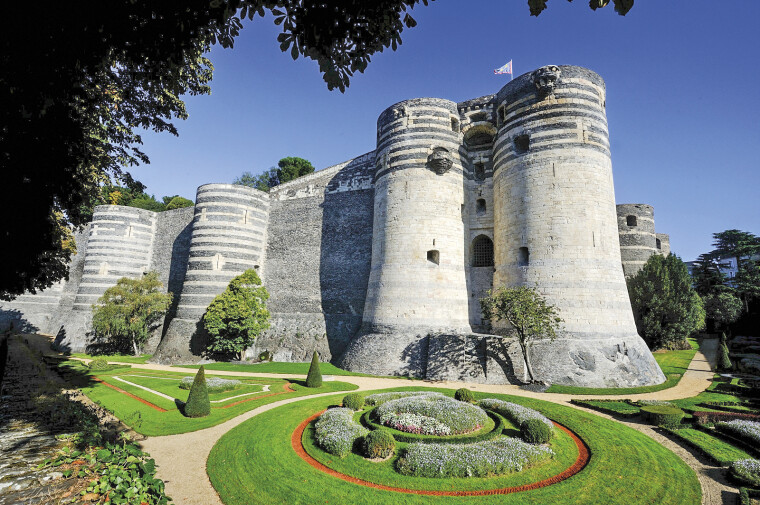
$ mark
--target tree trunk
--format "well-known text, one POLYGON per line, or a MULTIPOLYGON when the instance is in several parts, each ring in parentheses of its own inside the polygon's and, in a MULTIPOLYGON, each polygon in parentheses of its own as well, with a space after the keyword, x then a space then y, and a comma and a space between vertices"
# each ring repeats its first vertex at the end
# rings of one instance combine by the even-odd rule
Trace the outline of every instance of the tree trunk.
POLYGON ((529 377, 531 383, 535 382, 535 379, 529 359, 527 347, 524 343, 520 342, 520 346, 523 354, 524 360, 529 377))
POLYGON ((139 352, 137 344, 135 340, 133 339, 132 338, 132 342, 133 348, 134 356, 137 357, 139 356, 139 352))

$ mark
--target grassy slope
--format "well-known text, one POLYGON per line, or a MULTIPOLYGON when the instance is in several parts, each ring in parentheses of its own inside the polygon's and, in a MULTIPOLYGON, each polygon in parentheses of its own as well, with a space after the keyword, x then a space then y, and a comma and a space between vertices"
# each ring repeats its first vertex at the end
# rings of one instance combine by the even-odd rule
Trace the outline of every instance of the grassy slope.
POLYGON ((701 501, 701 490, 695 473, 677 456, 641 433, 597 416, 541 401, 497 395, 487 395, 509 400, 536 408, 580 434, 589 444, 592 454, 591 461, 582 473, 558 484, 535 490, 496 497, 490 496, 465 498, 421 496, 382 491, 352 484, 327 476, 310 466, 296 455, 290 445, 290 436, 298 424, 311 414, 340 401, 339 396, 309 400, 283 406, 255 417, 230 431, 215 445, 207 463, 209 477, 226 505, 270 504, 359 503, 406 505, 452 503, 465 503, 469 505, 504 504, 541 504, 586 505, 593 504, 616 505, 692 505, 701 501))
POLYGON ((633 394, 653 392, 671 388, 678 384, 678 383, 685 372, 699 347, 695 339, 689 338, 688 340, 693 349, 686 350, 655 352, 653 355, 666 377, 666 381, 661 384, 650 386, 623 388, 593 388, 557 385, 553 385, 546 391, 552 393, 575 394, 612 395, 633 394))
POLYGON ((682 428, 684 429, 673 430, 670 432, 698 447, 720 464, 725 466, 736 460, 743 459, 753 459, 751 455, 721 439, 713 436, 701 430, 692 428, 682 428))
POLYGON ((147 363, 145 362, 153 356, 149 354, 145 354, 140 356, 118 354, 108 355, 93 355, 82 353, 72 353, 71 356, 73 357, 85 359, 93 359, 97 357, 105 357, 110 362, 117 362, 141 364, 147 363))

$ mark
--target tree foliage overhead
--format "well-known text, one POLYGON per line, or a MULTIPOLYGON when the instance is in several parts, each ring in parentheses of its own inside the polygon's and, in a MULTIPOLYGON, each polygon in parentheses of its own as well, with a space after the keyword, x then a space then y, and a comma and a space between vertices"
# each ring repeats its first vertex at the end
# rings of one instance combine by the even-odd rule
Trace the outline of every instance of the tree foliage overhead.
POLYGON ((233 184, 243 185, 251 187, 267 192, 273 187, 285 183, 314 172, 315 168, 308 160, 298 157, 288 157, 280 159, 277 167, 272 167, 268 170, 257 176, 252 175, 251 172, 245 172, 239 177, 234 180, 233 184))
POLYGON ((207 347, 210 351, 226 354, 233 354, 240 360, 246 348, 252 345, 256 337, 269 327, 269 318, 270 314, 266 307, 265 303, 269 296, 266 288, 261 285, 261 281, 255 270, 249 269, 242 274, 232 279, 224 292, 219 295, 212 301, 202 319, 205 328, 211 337, 211 341, 207 347))
POLYGON ((403 29, 417 24, 407 11, 424 0, 309 2, 301 0, 187 0, 180 3, 142 0, 86 1, 76 2, 48 2, 36 9, 17 1, 3 6, 4 23, 0 38, 0 91, 0 168, 4 177, 4 196, 0 201, 0 215, 18 217, 1 221, 0 237, 11 249, 0 275, 0 296, 6 299, 23 292, 46 288, 66 275, 71 252, 62 247, 62 227, 81 224, 88 218, 85 211, 101 185, 113 179, 129 187, 132 178, 122 168, 149 160, 140 147, 139 128, 178 134, 171 121, 188 117, 182 95, 208 94, 213 65, 205 56, 214 42, 231 48, 245 21, 270 13, 281 30, 276 42, 295 59, 300 55, 316 61, 329 89, 345 89, 355 71, 363 72, 375 52, 399 46, 403 29))
POLYGON ((534 288, 522 286, 508 288, 502 287, 493 292, 489 292, 487 297, 480 299, 481 308, 483 317, 493 322, 504 321, 510 325, 517 337, 521 348, 528 373, 531 381, 536 381, 529 358, 529 347, 534 340, 545 338, 553 341, 563 321, 559 316, 557 309, 546 301, 544 297, 534 288))
POLYGON ((692 286, 692 280, 684 263, 677 256, 670 254, 669 256, 653 255, 635 276, 627 280, 627 284, 637 328, 639 332, 651 349, 666 348, 677 348, 686 344, 686 338, 694 332, 703 329, 705 325, 705 312, 702 300, 692 286))
MULTIPOLYGON (((616 12, 624 17, 633 6, 635 0, 612 0, 615 12, 616 12)), ((539 16, 547 7, 548 0, 528 0, 528 2, 531 16, 539 16)), ((606 7, 610 2, 610 0, 589 0, 589 7, 594 11, 600 8, 606 7)), ((574 0, 569 0, 567 1, 571 2, 574 0)))
POLYGON ((92 325, 96 338, 103 339, 114 343, 123 350, 131 349, 137 357, 141 346, 147 342, 153 331, 157 328, 171 304, 172 294, 160 292, 162 285, 158 278, 158 273, 152 270, 139 279, 124 277, 118 280, 115 286, 108 288, 93 307, 93 318, 92 325))

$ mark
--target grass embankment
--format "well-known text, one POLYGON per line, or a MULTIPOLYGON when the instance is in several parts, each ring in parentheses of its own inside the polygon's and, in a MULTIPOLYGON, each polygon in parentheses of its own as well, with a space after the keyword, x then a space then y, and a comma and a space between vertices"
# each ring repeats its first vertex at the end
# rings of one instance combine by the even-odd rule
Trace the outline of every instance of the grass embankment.
MULTIPOLYGON (((207 463, 207 470, 212 483, 226 505, 261 504, 362 503, 398 505, 460 503, 464 500, 470 505, 485 505, 494 503, 494 496, 451 497, 425 496, 378 490, 349 483, 326 475, 302 460, 291 448, 291 435, 300 422, 316 412, 340 402, 340 395, 324 398, 317 398, 283 406, 250 419, 224 435, 213 448, 207 463)), ((676 455, 639 432, 592 414, 538 400, 491 394, 478 394, 478 398, 493 397, 515 402, 534 408, 578 433, 589 445, 592 455, 589 464, 581 473, 559 483, 544 488, 501 496, 496 499, 501 504, 516 505, 525 503, 579 505, 599 504, 610 505, 691 505, 701 502, 701 489, 695 473, 676 455)), ((452 486, 465 479, 425 479, 433 482, 429 485, 452 486)), ((333 457, 329 463, 355 467, 349 458, 338 463, 333 457)), ((493 484, 487 479, 482 483, 470 481, 470 486, 493 484)), ((411 481, 398 476, 401 486, 411 481)))
POLYGON ((666 377, 666 381, 661 384, 649 386, 618 388, 596 388, 556 385, 552 385, 546 392, 579 395, 619 395, 655 392, 676 386, 687 369, 699 347, 697 340, 689 337, 688 341, 692 348, 687 350, 667 351, 659 351, 652 354, 666 377))
POLYGON ((667 430, 674 436, 683 440, 688 444, 694 446, 704 453, 716 463, 722 466, 727 466, 734 461, 742 459, 753 459, 753 456, 729 443, 702 430, 693 428, 680 428, 682 429, 667 430))
POLYGON ((116 362, 138 364, 144 364, 153 356, 150 354, 144 354, 139 356, 119 354, 101 355, 94 355, 83 353, 72 353, 67 356, 83 359, 94 359, 98 357, 106 358, 110 362, 116 362))
MULTIPOLYGON (((211 370, 256 373, 265 373, 295 375, 306 375, 310 366, 309 362, 302 363, 284 362, 263 362, 261 363, 244 364, 232 363, 213 363, 203 365, 206 370, 211 370)), ((319 364, 322 375, 344 376, 377 377, 404 379, 409 379, 413 380, 415 378, 394 376, 380 376, 353 372, 341 369, 330 363, 323 362, 319 364)), ((185 368, 198 369, 200 365, 175 365, 179 368, 185 368)))
POLYGON ((208 394, 211 402, 259 390, 254 394, 225 402, 213 403, 209 417, 187 418, 180 412, 180 406, 187 398, 189 391, 178 388, 180 378, 188 375, 180 373, 121 369, 108 372, 91 374, 81 363, 70 361, 62 365, 68 369, 69 375, 79 373, 79 386, 83 393, 112 412, 117 417, 137 432, 147 436, 158 436, 191 432, 213 426, 260 406, 289 398, 329 392, 346 391, 356 389, 356 385, 335 381, 325 382, 321 388, 306 388, 302 381, 282 379, 254 379, 239 376, 244 385, 233 391, 208 394), (94 377, 166 410, 162 412, 106 385, 95 381, 94 377), (175 399, 171 400, 114 378, 120 377, 128 381, 163 393, 175 399), (269 385, 270 392, 261 391, 263 385, 269 385), (289 381, 294 392, 286 390, 289 381))

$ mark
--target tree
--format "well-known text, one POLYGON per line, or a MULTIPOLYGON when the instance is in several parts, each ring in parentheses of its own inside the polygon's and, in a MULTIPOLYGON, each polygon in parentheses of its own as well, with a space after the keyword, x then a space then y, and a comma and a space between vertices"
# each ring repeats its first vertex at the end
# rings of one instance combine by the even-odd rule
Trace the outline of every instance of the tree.
POLYGON ((529 348, 532 342, 538 339, 547 338, 553 341, 563 321, 559 316, 556 308, 548 303, 540 293, 534 288, 519 286, 510 288, 501 287, 494 292, 489 292, 487 297, 480 299, 481 308, 483 317, 493 322, 502 321, 509 323, 517 337, 531 382, 536 381, 529 358, 529 348))
MULTIPOLYGON (((635 0, 613 0, 615 13, 616 12, 624 17, 633 6, 635 0)), ((531 16, 538 16, 547 6, 546 4, 548 0, 528 0, 528 2, 531 16)), ((589 0, 589 6, 593 11, 604 7, 609 4, 610 0, 589 0)), ((572 2, 572 0, 567 1, 572 2)))
POLYGON ((315 350, 311 361, 307 376, 306 383, 306 387, 313 388, 322 387, 322 374, 321 374, 319 357, 317 351, 315 350))
POLYGON ((204 366, 201 366, 198 371, 191 386, 188 397, 183 409, 184 415, 191 418, 204 417, 210 414, 211 409, 207 386, 205 378, 205 371, 204 366))
POLYGON ((212 301, 202 319, 203 324, 211 339, 207 349, 214 352, 235 354, 241 360, 244 350, 252 345, 256 337, 269 327, 269 321, 270 314, 266 307, 265 303, 269 295, 255 270, 249 269, 242 274, 232 279, 224 292, 219 295, 212 301))
POLYGON ((165 210, 172 210, 182 208, 190 207, 194 206, 194 202, 192 200, 179 196, 172 197, 165 197, 163 198, 165 205, 165 210))
POLYGON ((0 215, 15 217, 0 222, 0 240, 12 247, 0 272, 0 297, 7 300, 25 291, 43 289, 66 276, 71 252, 61 247, 62 226, 67 228, 87 222, 86 209, 106 180, 128 185, 132 179, 123 168, 149 160, 140 149, 139 128, 178 134, 171 121, 188 117, 182 95, 208 94, 213 67, 205 56, 213 43, 231 48, 245 21, 270 13, 282 32, 276 37, 282 51, 288 51, 295 60, 301 55, 317 62, 328 88, 344 91, 355 71, 364 72, 373 54, 400 45, 403 28, 417 25, 407 10, 429 0, 390 0, 376 3, 359 0, 315 3, 296 0, 187 0, 181 4, 143 0, 117 0, 109 2, 47 2, 37 11, 20 2, 4 5, 3 16, 7 19, 0 36, 0 66, 8 71, 0 73, 0 170, 3 174, 4 197, 0 201, 0 215))
POLYGON ((703 303, 707 320, 712 322, 712 327, 717 330, 738 320, 743 308, 742 301, 729 291, 725 291, 709 294, 703 297, 703 303))
POLYGON ((115 286, 108 288, 93 307, 92 327, 96 337, 104 338, 124 347, 131 348, 135 356, 139 355, 139 349, 149 338, 152 332, 158 325, 171 304, 172 294, 160 292, 162 285, 158 278, 158 273, 154 271, 145 274, 142 278, 134 279, 124 277, 118 280, 115 286))
POLYGON ((750 313, 750 302, 755 299, 760 298, 760 263, 759 259, 760 253, 760 238, 751 233, 733 229, 725 231, 713 234, 714 240, 713 244, 714 250, 709 253, 712 257, 717 258, 717 262, 731 258, 736 258, 737 270, 736 276, 732 279, 728 279, 726 283, 735 288, 738 295, 744 303, 745 313, 750 313))
POLYGON ((694 289, 686 265, 676 256, 672 254, 667 257, 652 255, 642 269, 633 277, 627 280, 628 289, 638 330, 651 349, 664 348, 676 348, 680 346, 687 345, 685 339, 694 332, 703 329, 705 325, 705 312, 702 301, 694 289))
POLYGON ((695 290, 702 297, 728 289, 725 285, 725 275, 721 272, 720 267, 716 259, 711 253, 706 254, 701 254, 693 264, 692 275, 695 290))
POLYGON ((314 172, 315 169, 311 163, 303 158, 295 157, 287 157, 279 160, 277 167, 273 167, 259 175, 255 176, 249 172, 245 172, 239 177, 233 181, 233 184, 246 185, 267 192, 273 187, 314 172))

